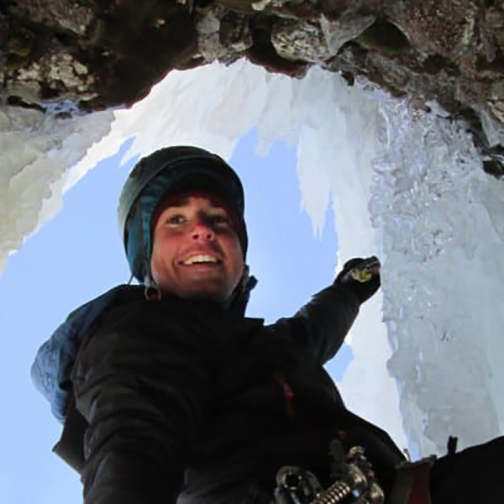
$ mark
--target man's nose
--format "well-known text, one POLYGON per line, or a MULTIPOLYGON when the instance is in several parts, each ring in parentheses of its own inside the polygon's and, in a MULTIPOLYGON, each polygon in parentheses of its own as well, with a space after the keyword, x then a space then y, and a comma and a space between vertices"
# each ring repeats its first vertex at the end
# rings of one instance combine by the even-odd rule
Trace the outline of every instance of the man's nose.
POLYGON ((215 238, 215 234, 212 228, 206 223, 202 221, 198 221, 195 225, 191 232, 191 236, 193 240, 198 241, 213 241, 215 238))

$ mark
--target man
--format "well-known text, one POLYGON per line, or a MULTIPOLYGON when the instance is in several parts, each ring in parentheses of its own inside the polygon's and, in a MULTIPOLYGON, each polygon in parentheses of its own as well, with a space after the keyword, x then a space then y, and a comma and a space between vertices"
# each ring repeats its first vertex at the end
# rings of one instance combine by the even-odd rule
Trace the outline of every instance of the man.
POLYGON ((162 292, 186 299, 206 299, 220 303, 226 303, 237 286, 242 276, 244 269, 243 254, 238 235, 231 220, 231 212, 226 210, 224 204, 215 196, 189 192, 185 194, 179 194, 167 199, 153 220, 153 248, 151 258, 151 271, 152 279, 162 292))
MULTIPOLYGON (((360 259, 351 260, 332 284, 317 295, 294 316, 265 327, 262 320, 243 317, 254 278, 250 277, 246 261, 248 240, 245 222, 243 190, 237 175, 221 158, 195 147, 173 147, 161 150, 140 161, 125 184, 118 213, 129 266, 142 286, 119 286, 75 311, 39 351, 31 373, 36 383, 50 401, 54 414, 66 424, 56 451, 82 474, 85 504, 103 504, 206 503, 269 503, 273 498, 279 469, 295 466, 314 475, 325 488, 334 480, 334 446, 362 446, 373 471, 367 471, 390 496, 397 467, 405 458, 384 432, 348 411, 322 365, 338 351, 361 306, 379 287, 378 269, 360 267, 368 263, 360 259)), ((288 499, 277 493, 277 499, 288 499)))

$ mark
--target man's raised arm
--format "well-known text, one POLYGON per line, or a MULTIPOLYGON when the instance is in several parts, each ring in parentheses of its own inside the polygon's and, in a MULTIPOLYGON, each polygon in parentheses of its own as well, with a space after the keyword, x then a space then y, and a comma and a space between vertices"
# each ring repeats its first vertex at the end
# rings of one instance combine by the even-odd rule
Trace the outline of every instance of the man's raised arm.
POLYGON ((366 259, 356 258, 347 262, 332 284, 318 293, 296 313, 295 318, 303 321, 309 332, 318 359, 324 363, 333 357, 339 349, 358 314, 360 305, 372 296, 380 286, 380 263, 376 257, 371 257, 366 259))

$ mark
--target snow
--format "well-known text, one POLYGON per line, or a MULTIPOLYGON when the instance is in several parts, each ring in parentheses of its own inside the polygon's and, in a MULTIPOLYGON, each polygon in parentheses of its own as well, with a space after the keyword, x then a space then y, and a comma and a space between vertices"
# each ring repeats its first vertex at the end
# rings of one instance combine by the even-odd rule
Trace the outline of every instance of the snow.
MULTIPOLYGON (((24 238, 59 208, 61 194, 104 158, 114 155, 126 139, 133 139, 124 161, 170 144, 196 143, 229 158, 238 139, 256 125, 259 132, 258 152, 266 152, 273 141, 283 140, 297 147, 298 163, 297 169, 302 195, 301 205, 311 216, 315 234, 321 231, 329 204, 335 209, 335 227, 339 240, 339 264, 354 256, 379 255, 383 264, 383 289, 362 310, 351 337, 355 358, 339 384, 348 406, 386 429, 398 443, 417 456, 444 452, 448 435, 458 435, 462 446, 488 440, 502 432, 504 413, 500 393, 504 384, 500 337, 504 314, 502 305, 504 220, 504 183, 486 175, 463 125, 446 120, 439 106, 430 114, 414 109, 408 102, 395 100, 361 82, 349 88, 339 76, 314 67, 303 80, 292 80, 241 61, 229 67, 213 64, 183 73, 173 72, 153 89, 151 95, 128 110, 106 112, 70 121, 44 117, 36 111, 1 110, 2 204, 0 266, 9 252, 18 249, 24 238)), ((493 144, 502 139, 502 132, 488 117, 483 122, 493 144)))

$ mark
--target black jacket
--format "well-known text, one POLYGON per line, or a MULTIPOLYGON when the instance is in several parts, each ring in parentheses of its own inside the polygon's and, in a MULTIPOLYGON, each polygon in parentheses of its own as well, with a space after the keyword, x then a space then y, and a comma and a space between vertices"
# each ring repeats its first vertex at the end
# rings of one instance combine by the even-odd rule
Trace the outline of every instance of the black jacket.
POLYGON ((141 288, 124 289, 98 319, 81 344, 72 375, 76 408, 88 423, 84 440, 85 464, 82 471, 86 504, 141 504, 179 501, 185 504, 231 502, 269 502, 277 470, 283 465, 299 465, 314 470, 323 480, 328 478, 330 440, 344 432, 344 439, 350 444, 363 444, 384 486, 390 485, 394 465, 403 460, 403 456, 384 432, 347 411, 336 388, 322 366, 337 352, 358 312, 359 301, 345 285, 335 284, 318 294, 293 317, 265 326, 262 320, 245 318, 208 303, 166 298, 156 301, 146 301, 141 288))

